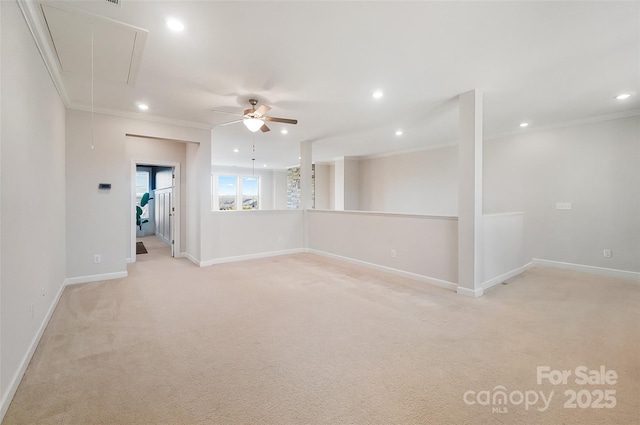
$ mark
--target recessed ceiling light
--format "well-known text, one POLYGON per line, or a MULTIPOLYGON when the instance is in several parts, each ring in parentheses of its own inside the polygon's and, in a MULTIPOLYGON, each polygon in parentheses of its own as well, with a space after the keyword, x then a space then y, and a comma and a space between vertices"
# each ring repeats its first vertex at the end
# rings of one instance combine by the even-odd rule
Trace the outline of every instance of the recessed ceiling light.
POLYGON ((529 124, 526 122, 522 122, 521 124, 520 122, 520 127, 524 127, 523 128, 528 126, 529 124))
POLYGON ((233 151, 233 152, 238 153, 239 151, 236 147, 233 151))
POLYGON ((149 106, 145 104, 138 104, 138 108, 141 110, 148 110, 149 108, 149 106))
POLYGON ((288 132, 288 130, 286 129, 282 129, 281 132, 283 134, 287 134, 288 132))
POLYGON ((263 164, 263 167, 267 167, 267 164, 263 164))
POLYGON ((383 96, 383 92, 381 90, 377 90, 372 94, 373 98, 378 99, 382 98, 383 96))
POLYGON ((624 100, 629 98, 630 96, 631 98, 631 94, 627 93, 624 93, 614 97, 618 100, 624 100))
POLYGON ((301 156, 300 157, 299 155, 298 160, 301 160, 301 156))
POLYGON ((397 130, 395 133, 396 136, 401 136, 403 133, 403 131, 401 130, 397 130))
POLYGON ((184 24, 181 22, 173 18, 169 18, 166 22, 168 28, 175 32, 180 32, 184 30, 184 24))

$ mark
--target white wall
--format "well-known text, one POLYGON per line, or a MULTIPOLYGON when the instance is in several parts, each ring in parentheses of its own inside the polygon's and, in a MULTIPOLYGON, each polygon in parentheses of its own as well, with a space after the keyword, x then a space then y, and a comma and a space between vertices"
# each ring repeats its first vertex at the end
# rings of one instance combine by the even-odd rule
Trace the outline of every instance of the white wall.
POLYGON ((273 185, 274 209, 283 210, 287 209, 287 170, 273 170, 273 185))
MULTIPOLYGON (((151 140, 141 139, 129 145, 128 133, 200 143, 210 143, 210 131, 135 119, 95 114, 93 132, 91 125, 91 114, 83 111, 67 110, 66 168, 67 202, 67 277, 76 281, 97 276, 104 277, 117 276, 126 271, 125 259, 129 257, 131 224, 133 213, 131 206, 131 157, 144 153, 145 158, 173 159, 175 146, 161 140, 151 140), (113 184, 110 191, 98 191, 97 187, 100 182, 113 184), (102 263, 93 264, 93 254, 101 254, 102 263)), ((202 181, 198 173, 203 165, 200 160, 200 147, 193 146, 191 155, 186 157, 186 168, 196 167, 193 171, 198 177, 197 181, 185 181, 186 189, 182 196, 192 197, 191 208, 198 208, 202 197, 202 181), (191 164, 190 159, 197 163, 191 164)), ((191 223, 191 235, 195 233, 192 228, 199 223, 191 223)))
MULTIPOLYGON (((518 211, 526 212, 525 229, 525 257, 636 272, 640 272, 640 118, 636 116, 544 131, 531 132, 484 142, 483 189, 484 214, 518 211), (572 210, 555 210, 556 202, 572 202, 572 210), (603 249, 612 249, 612 258, 603 258, 603 249)), ((457 215, 457 146, 360 160, 360 209, 364 210, 451 215, 457 215)))
POLYGON ((250 211, 221 211, 209 212, 205 218, 208 231, 202 235, 202 265, 208 265, 220 262, 295 252, 301 252, 303 248, 303 210, 252 210, 250 211))
POLYGON ((333 208, 336 210, 345 210, 345 159, 341 158, 335 160, 333 166, 333 172, 334 170, 333 179, 333 191, 334 197, 333 208))
POLYGON ((308 246, 310 250, 371 264, 391 270, 401 271, 432 283, 453 287, 457 280, 457 219, 450 217, 435 217, 412 215, 342 211, 331 211, 309 210, 307 214, 308 232, 308 246), (392 250, 396 252, 396 257, 392 258, 392 250))
POLYGON ((329 174, 331 170, 329 164, 323 164, 315 163, 315 209, 330 209, 330 182, 331 178, 329 174))
POLYGON ((525 237, 526 241, 525 257, 636 272, 640 272, 640 116, 630 117, 509 137, 484 143, 484 209, 486 213, 506 211, 526 211, 525 237), (572 202, 572 210, 556 210, 556 202, 572 202), (612 258, 603 258, 603 249, 612 249, 612 258))
POLYGON ((344 210, 359 210, 360 175, 359 160, 350 158, 344 158, 344 210))
POLYGON ((359 209, 365 211, 374 211, 440 215, 458 215, 458 146, 448 147, 387 156, 362 159, 360 163, 360 176, 359 209))
POLYGON ((1 57, 1 144, 0 151, 2 178, 0 192, 1 273, 0 282, 0 375, 1 419, 8 406, 64 284, 65 276, 65 109, 16 3, 3 1, 0 5, 1 57))
POLYGON ((329 164, 329 207, 328 209, 332 210, 337 209, 335 201, 336 196, 335 189, 336 182, 335 181, 336 169, 335 164, 329 164))
POLYGON ((211 189, 211 143, 209 141, 198 144, 191 143, 187 144, 187 192, 186 201, 187 209, 185 213, 186 217, 187 236, 186 243, 186 254, 189 259, 195 263, 199 263, 201 255, 201 245, 202 241, 201 234, 206 231, 201 220, 204 216, 211 208, 211 197, 210 193, 211 189))
POLYGON ((481 254, 481 276, 484 290, 511 277, 521 270, 531 261, 524 257, 524 223, 526 218, 524 213, 509 213, 486 215, 482 216, 482 232, 483 236, 481 254))

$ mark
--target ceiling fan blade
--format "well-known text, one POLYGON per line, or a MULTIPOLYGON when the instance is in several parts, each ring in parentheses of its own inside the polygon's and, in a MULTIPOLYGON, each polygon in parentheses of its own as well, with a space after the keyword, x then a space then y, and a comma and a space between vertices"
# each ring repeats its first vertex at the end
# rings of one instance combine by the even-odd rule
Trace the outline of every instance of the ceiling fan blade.
POLYGON ((218 110, 210 110, 213 112, 221 113, 231 115, 238 116, 242 116, 241 114, 224 111, 218 110))
POLYGON ((289 119, 272 117, 263 117, 264 120, 274 122, 289 124, 297 124, 297 120, 293 119, 289 119))
POLYGON ((268 112, 271 108, 269 106, 265 105, 260 105, 255 112, 256 115, 262 116, 268 112))
POLYGON ((224 122, 216 125, 215 127, 224 126, 241 122, 244 121, 241 119, 237 119, 239 120, 228 121, 230 122, 224 122))
POLYGON ((259 129, 263 132, 267 132, 271 130, 267 127, 267 125, 266 124, 262 124, 264 125, 259 129))

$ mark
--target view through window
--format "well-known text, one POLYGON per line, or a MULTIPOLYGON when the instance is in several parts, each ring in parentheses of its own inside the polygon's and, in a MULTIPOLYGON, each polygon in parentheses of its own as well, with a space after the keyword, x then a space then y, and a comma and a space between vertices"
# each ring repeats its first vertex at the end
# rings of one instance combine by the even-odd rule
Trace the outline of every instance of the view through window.
POLYGON ((217 210, 255 210, 260 209, 260 178, 251 176, 220 175, 215 179, 217 196, 217 210))
MULTIPOLYGON (((150 188, 150 175, 149 171, 136 171, 136 205, 139 206, 143 195, 149 192, 150 188)), ((149 211, 148 204, 142 207, 143 212, 141 218, 149 219, 149 211)))

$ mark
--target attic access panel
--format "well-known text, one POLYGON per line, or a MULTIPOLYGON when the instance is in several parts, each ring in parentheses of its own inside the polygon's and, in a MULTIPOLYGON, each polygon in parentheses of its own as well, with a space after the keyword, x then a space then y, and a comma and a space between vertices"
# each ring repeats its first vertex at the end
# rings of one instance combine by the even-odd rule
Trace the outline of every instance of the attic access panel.
POLYGON ((85 77, 92 77, 92 65, 94 78, 126 84, 133 86, 136 80, 148 31, 143 29, 71 8, 42 4, 41 7, 62 72, 85 77), (93 39, 93 55, 92 52, 92 37, 93 39))

